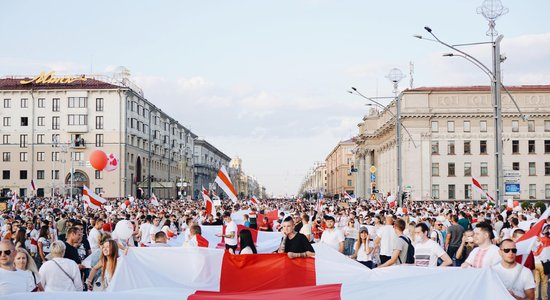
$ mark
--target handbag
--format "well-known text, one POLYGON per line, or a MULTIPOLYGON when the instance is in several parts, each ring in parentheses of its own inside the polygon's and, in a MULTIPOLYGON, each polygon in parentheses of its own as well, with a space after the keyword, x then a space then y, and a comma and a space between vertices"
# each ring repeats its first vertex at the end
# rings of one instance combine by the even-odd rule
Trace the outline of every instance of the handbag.
POLYGON ((543 272, 545 275, 549 275, 550 273, 550 260, 546 260, 548 261, 544 261, 542 262, 543 268, 543 272))
POLYGON ((73 278, 59 265, 56 261, 52 259, 51 261, 53 261, 63 272, 70 280, 71 278, 71 282, 72 282, 74 287, 78 290, 78 289, 75 283, 73 278))

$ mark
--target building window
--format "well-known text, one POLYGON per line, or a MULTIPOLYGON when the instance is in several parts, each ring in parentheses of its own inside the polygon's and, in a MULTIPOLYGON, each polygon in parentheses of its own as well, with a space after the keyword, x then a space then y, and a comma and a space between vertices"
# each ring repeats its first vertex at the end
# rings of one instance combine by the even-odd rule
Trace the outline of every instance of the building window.
POLYGON ((27 137, 29 137, 25 134, 21 134, 23 135, 20 135, 20 148, 26 148, 27 146, 27 137))
POLYGON ((10 108, 11 106, 11 99, 4 99, 4 108, 10 108))
POLYGON ((37 152, 37 161, 45 161, 45 152, 37 152))
POLYGON ((550 140, 544 140, 544 146, 545 152, 544 150, 545 154, 546 154, 550 153, 550 140))
POLYGON ((3 135, 3 139, 2 140, 4 145, 10 144, 9 143, 9 139, 10 135, 3 135))
POLYGON ((52 170, 51 173, 51 178, 54 179, 59 179, 59 170, 52 170))
POLYGON ((352 186, 352 180, 348 180, 347 183, 348 186, 352 186))
POLYGON ((20 179, 22 180, 27 179, 27 170, 20 170, 20 179))
POLYGON ((529 184, 529 199, 536 199, 536 184, 529 184))
POLYGON ((512 130, 512 132, 519 132, 519 121, 517 120, 512 120, 511 124, 512 130))
POLYGON ((533 120, 528 120, 528 132, 535 132, 535 121, 533 120))
POLYGON ((455 125, 454 121, 448 121, 447 124, 447 132, 454 132, 455 130, 455 125))
POLYGON ((60 128, 60 118, 59 116, 55 116, 53 117, 52 118, 52 130, 59 130, 60 128))
POLYGON ((438 121, 431 121, 431 131, 434 132, 438 132, 439 130, 438 121))
POLYGON ((471 154, 471 141, 467 140, 468 141, 464 141, 464 154, 471 154))
POLYGON ((43 170, 37 170, 37 179, 39 180, 43 180, 45 177, 45 171, 43 170))
POLYGON ((448 155, 455 155, 455 142, 454 140, 450 140, 449 142, 448 140, 448 155))
POLYGON ((37 126, 45 126, 45 117, 37 117, 37 126))
POLYGON ((512 154, 519 154, 519 140, 512 140, 512 154))
POLYGON ((456 189, 454 184, 450 184, 449 186, 448 184, 448 199, 455 199, 456 197, 456 189))
POLYGON ((545 199, 550 199, 550 184, 545 184, 545 199))
POLYGON ((28 126, 28 117, 21 117, 21 126, 28 126))
MULTIPOLYGON (((437 184, 433 184, 432 187, 432 199, 437 200, 440 198, 439 191, 439 185, 437 184)), ((549 197, 550 199, 550 196, 549 197)))
POLYGON ((22 98, 21 101, 21 108, 28 108, 28 99, 26 98, 22 98))
POLYGON ((27 153, 28 152, 20 152, 20 161, 22 162, 26 162, 28 160, 27 153))
POLYGON ((480 132, 487 132, 487 121, 483 120, 481 121, 480 122, 480 132))
POLYGON ((95 192, 97 195, 101 195, 103 191, 103 188, 101 187, 97 187, 95 188, 95 192))
POLYGON ((103 147, 104 143, 104 135, 102 134, 96 134, 96 147, 103 147))
POLYGON ((453 177, 455 176, 455 163, 448 163, 448 176, 453 177))
POLYGON ((470 132, 471 130, 471 122, 466 120, 463 123, 463 131, 466 132, 470 132))
POLYGON ((60 110, 60 99, 58 98, 53 98, 52 101, 52 111, 55 112, 59 112, 60 110))
POLYGON ((529 140, 528 143, 528 153, 531 154, 535 154, 536 152, 535 144, 535 140, 529 140))
POLYGON ((104 109, 104 99, 102 98, 96 98, 96 111, 103 111, 104 109))
POLYGON ((59 152, 52 152, 52 162, 55 161, 59 161, 59 152))
POLYGON ((69 97, 68 100, 68 107, 71 108, 86 108, 87 106, 87 97, 69 97))
POLYGON ((550 120, 545 120, 544 123, 544 131, 546 132, 550 132, 550 120))
POLYGON ((70 114, 69 116, 68 114, 68 125, 87 125, 87 115, 82 114, 74 115, 70 114))
POLYGON ((432 163, 432 176, 439 176, 439 163, 432 163))
POLYGON ((439 154, 439 142, 437 141, 432 141, 431 143, 432 155, 435 154, 439 154))
POLYGON ((520 169, 520 163, 518 162, 513 162, 513 167, 511 168, 515 171, 519 171, 520 169))
POLYGON ((103 118, 103 116, 96 116, 96 129, 104 129, 103 118))
POLYGON ((464 162, 464 176, 471 176, 471 162, 464 162))
POLYGON ((481 140, 480 143, 480 154, 487 154, 487 141, 485 140, 481 140))
POLYGON ((96 170, 95 173, 95 179, 102 179, 102 172, 98 170, 96 170))
POLYGON ((38 104, 37 102, 38 108, 44 108, 45 106, 45 99, 43 98, 38 98, 38 104))
POLYGON ((82 161, 82 154, 84 153, 77 152, 73 152, 72 155, 72 159, 75 161, 82 161))
POLYGON ((534 162, 529 162, 529 176, 536 176, 536 163, 534 162))
POLYGON ((464 198, 467 199, 472 199, 472 188, 471 184, 465 184, 464 187, 464 198))
POLYGON ((2 173, 2 179, 7 180, 11 179, 10 178, 10 170, 3 170, 2 173))
POLYGON ((550 175, 550 162, 545 162, 545 175, 550 175))
POLYGON ((3 152, 3 160, 4 162, 8 162, 11 161, 11 153, 9 152, 3 152))
POLYGON ((11 126, 10 124, 11 118, 9 117, 3 117, 3 126, 7 127, 11 126))
POLYGON ((44 134, 37 134, 37 144, 44 144, 44 134))
POLYGON ((481 162, 480 167, 480 172, 481 176, 488 176, 488 163, 486 162, 481 162))

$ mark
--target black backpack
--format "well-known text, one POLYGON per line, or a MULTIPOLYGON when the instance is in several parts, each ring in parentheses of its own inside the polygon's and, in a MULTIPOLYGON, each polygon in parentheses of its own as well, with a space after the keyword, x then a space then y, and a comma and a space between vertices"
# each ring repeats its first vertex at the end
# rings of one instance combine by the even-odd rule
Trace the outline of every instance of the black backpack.
MULTIPOLYGON (((406 259, 405 263, 408 264, 414 264, 415 259, 414 256, 415 251, 414 247, 411 242, 410 239, 402 235, 402 236, 398 237, 402 239, 408 244, 406 259)), ((398 258, 401 264, 402 263, 403 263, 400 258, 399 256, 398 258)))

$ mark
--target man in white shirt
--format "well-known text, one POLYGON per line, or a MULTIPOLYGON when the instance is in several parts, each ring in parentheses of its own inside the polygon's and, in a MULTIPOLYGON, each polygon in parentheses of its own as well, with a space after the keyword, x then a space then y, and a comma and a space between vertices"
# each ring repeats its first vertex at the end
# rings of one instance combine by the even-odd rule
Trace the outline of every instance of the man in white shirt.
POLYGON ((323 231, 320 242, 340 252, 340 253, 344 253, 344 242, 345 238, 343 232, 339 229, 335 227, 335 219, 333 216, 325 215, 324 219, 327 226, 327 228, 323 231))
POLYGON ((235 253, 237 249, 237 245, 238 237, 237 238, 238 229, 236 223, 232 220, 230 211, 226 211, 223 215, 223 218, 226 225, 225 232, 224 234, 218 234, 216 235, 220 237, 224 236, 225 246, 226 250, 232 249, 235 253))
POLYGON ((94 227, 91 229, 89 234, 88 235, 88 241, 90 245, 90 250, 93 252, 99 249, 99 244, 102 233, 104 222, 104 220, 99 217, 95 219, 94 227))
POLYGON ((517 264, 515 260, 517 251, 516 245, 511 239, 506 239, 501 242, 499 250, 499 253, 502 259, 501 263, 498 264, 492 268, 497 274, 514 299, 535 299, 535 288, 536 286, 532 272, 520 264, 517 264))
POLYGON ((474 242, 478 247, 474 248, 466 260, 461 266, 465 268, 468 267, 480 268, 487 267, 491 267, 497 264, 501 261, 501 257, 499 254, 499 247, 492 244, 492 239, 494 239, 494 234, 491 225, 485 222, 479 222, 474 230, 474 242))
POLYGON ((149 232, 151 243, 155 244, 155 236, 157 232, 161 231, 160 218, 158 217, 154 217, 153 222, 153 224, 152 224, 149 232))
POLYGON ((415 242, 414 246, 415 250, 415 265, 422 267, 437 267, 438 258, 442 259, 441 267, 448 266, 452 264, 452 260, 449 256, 444 250, 437 242, 433 240, 428 238, 428 234, 429 230, 428 226, 424 223, 420 223, 415 226, 415 242))
POLYGON ((151 241, 150 230, 152 225, 151 224, 151 219, 152 219, 150 215, 148 215, 145 219, 145 223, 141 224, 139 229, 140 241, 140 245, 146 245, 150 243, 151 241))
POLYGON ((19 293, 30 292, 35 288, 34 279, 30 271, 16 270, 14 263, 16 253, 14 245, 9 240, 4 240, 0 242, 0 296, 3 296, 14 293, 19 293))
POLYGON ((397 237, 393 227, 393 218, 390 214, 385 217, 385 225, 379 228, 377 232, 377 236, 375 240, 375 248, 379 249, 380 260, 380 264, 386 263, 391 257, 393 253, 394 247, 395 249, 395 244, 397 237))

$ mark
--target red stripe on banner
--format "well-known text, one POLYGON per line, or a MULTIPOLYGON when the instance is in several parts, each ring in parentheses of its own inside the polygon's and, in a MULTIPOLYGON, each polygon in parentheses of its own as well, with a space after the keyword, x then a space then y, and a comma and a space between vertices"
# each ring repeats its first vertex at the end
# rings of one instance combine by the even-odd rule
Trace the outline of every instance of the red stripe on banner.
POLYGON ((274 223, 272 222, 278 220, 279 215, 278 217, 279 212, 278 210, 274 210, 272 211, 271 211, 266 214, 258 214, 257 221, 258 219, 259 223, 262 222, 263 222, 263 218, 266 216, 267 216, 270 224, 274 223))
MULTIPOLYGON (((268 254, 246 255, 233 255, 225 252, 222 263, 220 283, 220 292, 237 292, 256 291, 297 287, 316 286, 315 258, 305 258, 289 259, 287 254, 268 254)), ((279 297, 279 299, 284 299, 284 297, 279 297)))
POLYGON ((233 194, 236 198, 237 194, 231 182, 221 168, 218 172, 218 176, 222 181, 229 189, 233 194))
POLYGON ((243 225, 238 224, 237 226, 238 230, 238 235, 240 234, 241 230, 245 229, 250 231, 251 233, 254 244, 257 245, 257 241, 258 231, 250 228, 243 225))
POLYGON ((337 300, 341 299, 341 284, 329 284, 325 285, 289 288, 283 289, 276 289, 248 292, 220 292, 214 292, 198 291, 188 297, 189 300, 250 300, 254 299, 271 300, 280 300, 278 299, 293 300, 311 299, 320 300, 337 300))

